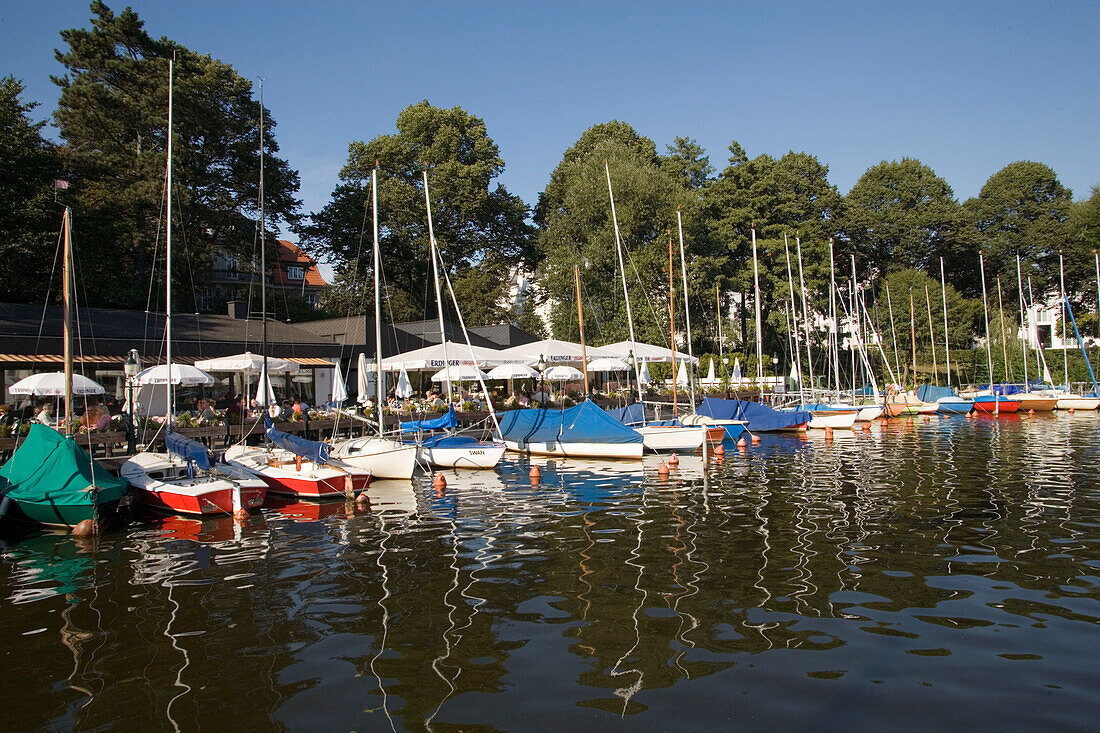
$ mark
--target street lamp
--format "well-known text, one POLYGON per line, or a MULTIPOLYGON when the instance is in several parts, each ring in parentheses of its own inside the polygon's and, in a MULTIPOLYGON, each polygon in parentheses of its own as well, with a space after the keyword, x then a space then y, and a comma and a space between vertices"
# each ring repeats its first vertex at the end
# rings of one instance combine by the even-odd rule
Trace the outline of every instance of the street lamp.
POLYGON ((140 357, 136 349, 131 349, 124 364, 124 373, 126 378, 128 394, 128 406, 126 423, 125 427, 128 453, 132 455, 136 452, 134 421, 135 404, 133 394, 134 381, 140 370, 140 357))
POLYGON ((536 365, 540 375, 539 384, 539 407, 544 407, 545 398, 544 387, 544 372, 547 366, 547 364, 543 354, 540 354, 540 357, 536 365))

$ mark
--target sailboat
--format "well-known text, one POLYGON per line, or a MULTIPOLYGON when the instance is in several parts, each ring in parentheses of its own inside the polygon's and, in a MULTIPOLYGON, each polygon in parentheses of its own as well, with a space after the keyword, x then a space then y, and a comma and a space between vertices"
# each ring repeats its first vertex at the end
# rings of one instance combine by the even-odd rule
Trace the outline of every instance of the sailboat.
MULTIPOLYGON (((185 514, 208 514, 245 512, 261 507, 266 495, 266 484, 242 469, 214 460, 206 446, 197 441, 172 431, 174 404, 173 384, 182 382, 184 369, 172 363, 172 61, 169 65, 169 111, 167 153, 166 258, 166 319, 165 324, 166 366, 152 368, 164 374, 148 381, 157 384, 163 379, 167 392, 164 441, 166 449, 163 453, 145 450, 129 458, 119 469, 119 475, 130 483, 139 502, 159 510, 185 514)), ((200 375, 199 379, 213 384, 214 379, 200 370, 187 367, 200 375)))
MULTIPOLYGON (((647 421, 644 414, 643 383, 644 372, 638 370, 638 359, 633 320, 627 285, 626 273, 622 253, 622 245, 610 174, 609 166, 605 161, 605 166, 615 237, 615 242, 626 308, 630 339, 630 353, 634 354, 634 366, 638 390, 638 402, 616 411, 613 415, 626 425, 636 430, 642 436, 644 448, 654 451, 693 451, 699 449, 707 437, 707 428, 697 425, 688 425, 681 422, 676 413, 676 383, 673 379, 674 419, 667 421, 647 421)), ((669 237, 669 256, 670 338, 673 369, 676 363, 674 324, 672 241, 669 237)))
POLYGON ((64 435, 48 426, 33 423, 27 436, 0 470, 0 517, 12 517, 43 525, 73 527, 89 520, 96 524, 113 516, 127 491, 126 481, 111 476, 78 445, 70 432, 72 422, 73 368, 71 314, 71 210, 66 206, 63 216, 63 290, 64 318, 63 322, 64 362, 64 435))
MULTIPOLYGON (((503 440, 485 441, 456 432, 457 420, 452 403, 444 424, 433 425, 430 421, 416 421, 402 424, 402 430, 417 431, 443 429, 443 434, 419 437, 415 444, 419 460, 434 467, 451 468, 491 469, 497 465, 507 448, 503 440)), ((445 361, 443 375, 449 404, 452 381, 452 374, 462 378, 463 366, 451 367, 447 352, 447 344, 443 318, 443 300, 441 296, 439 270, 443 269, 444 278, 468 348, 472 351, 472 347, 462 314, 445 268, 439 268, 441 260, 434 234, 427 170, 422 171, 429 235, 429 245, 437 307, 437 315, 445 361)), ((481 388, 496 433, 500 434, 496 413, 484 381, 485 376, 475 364, 470 372, 481 388)))
POLYGON ((380 279, 381 258, 378 236, 377 170, 377 164, 371 175, 373 219, 373 260, 375 298, 376 378, 377 434, 336 442, 333 447, 333 455, 351 466, 368 471, 378 478, 411 479, 416 467, 417 451, 415 447, 384 436, 384 421, 383 414, 385 402, 382 366, 382 333, 380 279))
MULTIPOLYGON (((325 443, 312 441, 277 430, 272 420, 265 416, 265 433, 269 443, 261 446, 248 446, 242 442, 227 449, 224 455, 227 463, 263 480, 272 494, 312 500, 342 497, 350 500, 355 493, 365 490, 372 478, 371 473, 356 469, 330 456, 330 446, 325 443)), ((268 370, 266 289, 267 273, 266 269, 263 170, 263 107, 261 82, 260 89, 260 122, 259 239, 261 258, 260 270, 263 344, 263 364, 257 389, 257 402, 265 407, 274 401, 268 370)))
POLYGON ((988 309, 986 295, 986 287, 984 269, 984 256, 979 250, 980 269, 982 282, 983 302, 983 310, 985 326, 987 357, 989 376, 989 389, 975 393, 974 398, 974 411, 998 415, 1002 413, 1013 413, 1019 411, 1020 403, 999 393, 993 379, 993 369, 988 309))

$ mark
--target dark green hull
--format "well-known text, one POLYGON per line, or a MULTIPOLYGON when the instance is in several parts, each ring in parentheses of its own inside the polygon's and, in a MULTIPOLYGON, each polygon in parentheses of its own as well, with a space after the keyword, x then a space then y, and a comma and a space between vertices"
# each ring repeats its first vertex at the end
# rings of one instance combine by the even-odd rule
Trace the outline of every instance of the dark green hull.
POLYGON ((101 502, 94 513, 92 503, 82 504, 60 504, 53 502, 12 501, 4 518, 6 520, 20 521, 43 525, 71 528, 83 521, 98 517, 101 526, 112 523, 117 518, 119 499, 101 502))

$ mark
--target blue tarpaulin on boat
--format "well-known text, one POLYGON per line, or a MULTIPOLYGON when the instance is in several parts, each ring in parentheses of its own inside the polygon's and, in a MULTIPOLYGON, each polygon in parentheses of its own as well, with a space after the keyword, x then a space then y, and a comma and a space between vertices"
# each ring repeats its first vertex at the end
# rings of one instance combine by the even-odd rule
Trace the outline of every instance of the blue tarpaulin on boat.
POLYGON ((916 391, 917 398, 923 402, 936 402, 940 399, 946 397, 958 397, 957 393, 949 387, 932 385, 922 385, 916 391))
POLYGON ((165 442, 168 452, 193 463, 198 469, 206 471, 210 470, 212 466, 209 451, 205 445, 193 439, 174 432, 168 432, 165 437, 165 442))
POLYGON ((452 405, 448 412, 437 418, 412 421, 405 421, 401 422, 401 428, 402 432, 407 432, 424 431, 442 429, 449 429, 457 427, 457 417, 452 405))
POLYGON ((327 443, 312 441, 301 437, 288 434, 277 430, 270 418, 265 418, 265 431, 269 440, 276 445, 304 458, 323 465, 329 461, 330 447, 327 443))
POLYGON ((590 401, 586 401, 565 411, 550 409, 524 409, 508 411, 501 414, 500 424, 502 437, 507 440, 523 443, 559 442, 564 443, 602 443, 625 444, 642 442, 642 435, 612 417, 590 401))
POLYGON ((747 428, 751 431, 770 431, 779 430, 807 423, 812 419, 812 414, 804 411, 781 412, 757 402, 706 397, 696 411, 696 414, 720 420, 743 420, 748 422, 747 428))

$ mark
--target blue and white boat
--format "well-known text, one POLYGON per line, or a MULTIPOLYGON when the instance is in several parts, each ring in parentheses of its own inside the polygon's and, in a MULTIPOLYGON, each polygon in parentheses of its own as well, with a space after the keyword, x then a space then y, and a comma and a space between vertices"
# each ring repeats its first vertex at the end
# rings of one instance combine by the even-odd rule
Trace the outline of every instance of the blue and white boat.
POLYGON ((684 419, 688 424, 720 425, 724 427, 729 438, 736 440, 746 431, 753 432, 764 432, 784 430, 803 430, 813 417, 811 413, 803 411, 781 412, 757 402, 706 397, 697 409, 695 414, 684 419))
POLYGON ((408 445, 415 445, 418 459, 421 463, 444 468, 458 468, 491 469, 498 464, 506 449, 505 443, 501 441, 485 442, 471 436, 455 433, 457 418, 452 404, 447 413, 432 419, 405 421, 401 422, 401 431, 406 434, 417 433, 417 439, 404 441, 408 445), (437 435, 434 431, 446 431, 437 435))
POLYGON ((602 458, 642 458, 644 445, 642 435, 609 415, 588 399, 576 406, 566 409, 523 409, 504 412, 500 414, 500 431, 508 450, 539 455, 602 458))
POLYGON ((657 452, 684 451, 692 451, 700 449, 707 431, 702 425, 692 426, 685 425, 678 419, 645 421, 643 404, 636 402, 624 407, 605 410, 609 415, 625 425, 634 429, 642 435, 644 448, 657 452))

